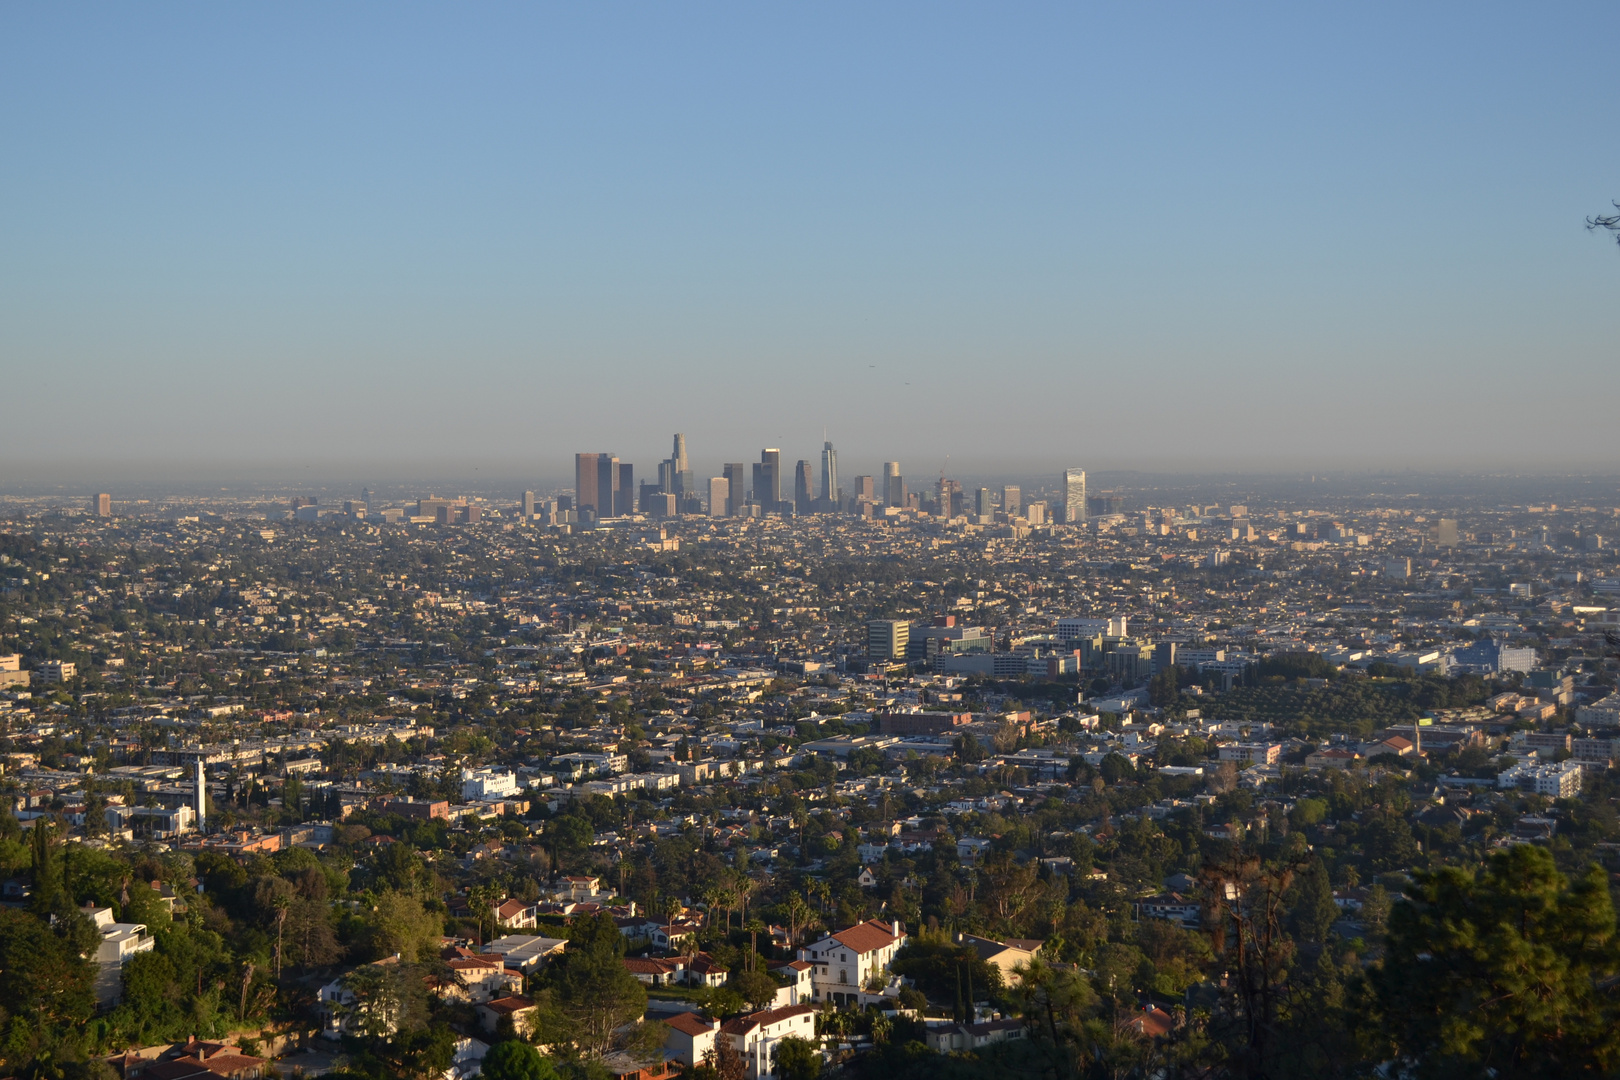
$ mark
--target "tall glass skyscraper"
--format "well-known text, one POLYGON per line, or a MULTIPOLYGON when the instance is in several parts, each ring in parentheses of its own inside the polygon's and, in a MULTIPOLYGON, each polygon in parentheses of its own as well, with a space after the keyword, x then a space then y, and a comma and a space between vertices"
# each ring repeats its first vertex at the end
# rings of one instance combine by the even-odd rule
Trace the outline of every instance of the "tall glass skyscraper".
POLYGON ((1084 524, 1087 518, 1086 475, 1084 469, 1072 468, 1065 471, 1065 499, 1066 521, 1072 524, 1084 524))
POLYGON ((822 497, 829 510, 837 511, 838 507, 838 483, 836 451, 830 441, 825 441, 821 457, 821 485, 822 497))

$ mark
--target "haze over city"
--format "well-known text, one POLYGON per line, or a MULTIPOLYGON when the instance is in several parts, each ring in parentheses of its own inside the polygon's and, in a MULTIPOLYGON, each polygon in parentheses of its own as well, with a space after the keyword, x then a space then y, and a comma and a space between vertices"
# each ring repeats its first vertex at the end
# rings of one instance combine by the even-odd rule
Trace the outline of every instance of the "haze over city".
POLYGON ((660 8, 295 4, 232 8, 7 6, 0 15, 1 356, 10 375, 0 483, 91 479, 107 467, 177 478, 351 476, 359 467, 562 482, 582 444, 652 461, 673 429, 688 432, 705 468, 765 445, 810 455, 826 429, 852 460, 906 459, 982 472, 1380 468, 1610 471, 1620 464, 1607 428, 1620 383, 1611 320, 1620 256, 1581 225, 1615 198, 1620 148, 1605 136, 1616 95, 1612 6, 1115 7, 926 5, 660 8))

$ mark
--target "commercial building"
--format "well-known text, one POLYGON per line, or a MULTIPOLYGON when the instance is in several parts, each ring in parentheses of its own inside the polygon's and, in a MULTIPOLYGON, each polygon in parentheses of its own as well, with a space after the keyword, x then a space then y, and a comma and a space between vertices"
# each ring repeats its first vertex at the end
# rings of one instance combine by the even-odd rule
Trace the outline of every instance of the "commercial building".
POLYGON ((806 516, 812 513, 814 500, 812 466, 808 460, 801 459, 796 463, 795 474, 794 505, 797 516, 806 516))
POLYGON ((1520 762, 1497 776, 1497 789, 1512 789, 1544 795, 1553 798, 1571 798, 1581 793, 1583 772, 1580 761, 1571 759, 1556 763, 1520 762))
POLYGON ((874 620, 868 623, 867 648, 868 657, 873 660, 905 661, 910 635, 910 622, 903 620, 874 620))
POLYGON ((620 474, 617 456, 603 453, 576 453, 575 508, 583 520, 613 516, 616 490, 620 474))
POLYGON ((1086 476, 1084 469, 1072 468, 1065 471, 1065 520, 1071 524, 1083 524, 1087 521, 1086 476))
POLYGON ((92 512, 99 517, 111 517, 111 499, 110 494, 102 493, 95 496, 92 503, 92 512))
POLYGON ((729 515, 730 489, 730 482, 724 477, 711 477, 708 482, 708 509, 710 517, 724 517, 729 515))
POLYGON ((782 500, 781 451, 776 448, 766 448, 761 451, 760 461, 753 466, 753 502, 761 507, 767 512, 776 512, 782 500))
POLYGON ((831 441, 825 441, 821 455, 822 481, 821 496, 827 511, 831 512, 840 509, 841 499, 838 476, 836 451, 831 441))
POLYGON ((905 505, 905 492, 903 479, 900 472, 900 466, 898 462, 884 462, 883 471, 883 496, 885 505, 893 507, 901 507, 905 505))
POLYGON ((747 471, 744 463, 725 463, 722 472, 728 486, 727 490, 725 514, 729 517, 739 516, 746 504, 747 482, 747 471))
POLYGON ((1016 485, 1003 485, 1001 499, 1003 512, 1009 519, 1022 516, 1023 507, 1022 503, 1021 488, 1016 485))

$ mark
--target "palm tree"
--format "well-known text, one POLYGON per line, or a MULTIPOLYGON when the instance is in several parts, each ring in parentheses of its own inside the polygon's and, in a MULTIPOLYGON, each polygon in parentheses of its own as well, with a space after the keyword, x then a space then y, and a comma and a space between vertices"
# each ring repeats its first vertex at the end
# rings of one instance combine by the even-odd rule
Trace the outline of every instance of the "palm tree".
POLYGON ((757 970, 758 953, 757 948, 757 933, 767 930, 765 924, 757 917, 750 917, 743 927, 750 934, 751 952, 749 961, 751 970, 757 970))
POLYGON ((280 979, 282 972, 283 950, 283 937, 284 927, 291 904, 291 895, 284 893, 277 893, 272 902, 276 915, 277 941, 275 957, 276 969, 276 979, 280 979))

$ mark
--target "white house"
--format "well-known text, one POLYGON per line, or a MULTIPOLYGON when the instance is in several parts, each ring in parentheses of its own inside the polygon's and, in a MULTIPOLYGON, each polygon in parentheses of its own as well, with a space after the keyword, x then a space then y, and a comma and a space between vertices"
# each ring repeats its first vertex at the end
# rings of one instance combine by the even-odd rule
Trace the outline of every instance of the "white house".
POLYGON ((508 798, 516 795, 519 790, 518 778, 510 771, 491 768, 476 769, 462 769, 462 797, 464 801, 490 801, 508 798))
POLYGON ((98 1002, 104 1005, 116 1004, 122 993, 122 967, 135 955, 155 948, 155 940, 148 932, 145 924, 116 922, 111 908, 98 908, 88 904, 83 909, 85 915, 91 919, 101 937, 95 958, 98 965, 95 987, 98 1002))
POLYGON ((776 1045, 784 1036, 793 1035, 814 1043, 816 1038, 815 1018, 818 1011, 814 1005, 800 1005, 754 1013, 725 1023, 720 1030, 745 1061, 747 1080, 767 1080, 774 1076, 774 1054, 776 1045))
POLYGON ((891 923, 872 920, 829 935, 800 951, 799 958, 814 965, 815 969, 811 976, 813 1001, 852 1004, 857 1002, 861 989, 869 980, 885 978, 890 962, 906 940, 903 924, 897 920, 891 923))
POLYGON ((685 1066, 692 1068, 702 1064, 705 1056, 714 1050, 716 1037, 720 1029, 719 1021, 706 1020, 690 1012, 686 1012, 663 1020, 667 1030, 665 1044, 666 1051, 685 1066))

